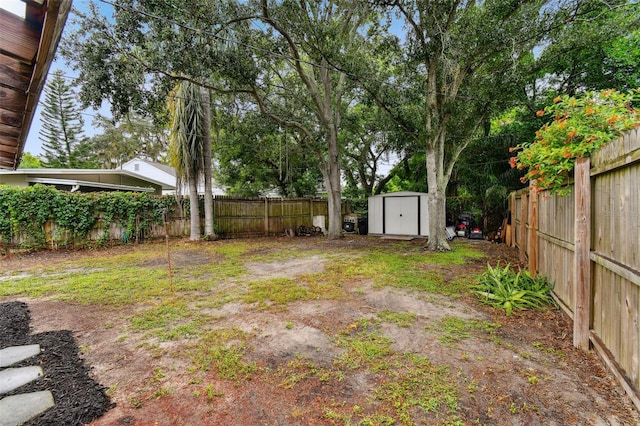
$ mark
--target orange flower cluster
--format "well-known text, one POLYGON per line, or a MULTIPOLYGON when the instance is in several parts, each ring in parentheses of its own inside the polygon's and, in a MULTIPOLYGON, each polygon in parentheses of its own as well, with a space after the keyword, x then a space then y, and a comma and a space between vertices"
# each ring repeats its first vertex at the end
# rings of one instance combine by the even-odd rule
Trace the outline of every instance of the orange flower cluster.
POLYGON ((613 124, 619 121, 620 121, 621 118, 617 115, 611 115, 607 120, 607 121, 609 124, 613 124))
POLYGON ((558 96, 553 99, 553 103, 535 113, 537 117, 553 117, 535 132, 535 140, 508 149, 510 153, 518 151, 517 155, 508 159, 512 168, 529 168, 527 173, 521 181, 535 180, 538 188, 549 189, 553 192, 564 193, 568 191, 566 184, 570 176, 577 158, 586 157, 609 141, 614 139, 629 130, 640 126, 640 111, 634 109, 632 100, 640 98, 640 89, 636 89, 626 94, 611 90, 586 93, 580 97, 558 96))

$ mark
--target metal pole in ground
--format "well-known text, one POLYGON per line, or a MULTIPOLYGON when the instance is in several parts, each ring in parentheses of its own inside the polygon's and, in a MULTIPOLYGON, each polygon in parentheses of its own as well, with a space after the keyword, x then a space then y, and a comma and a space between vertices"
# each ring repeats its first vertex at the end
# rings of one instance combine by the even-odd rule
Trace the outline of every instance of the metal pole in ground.
POLYGON ((168 268, 169 276, 170 290, 173 294, 174 290, 173 288, 172 271, 172 266, 171 261, 169 241, 168 224, 168 210, 166 207, 163 212, 163 217, 165 237, 166 246, 167 254, 168 268))

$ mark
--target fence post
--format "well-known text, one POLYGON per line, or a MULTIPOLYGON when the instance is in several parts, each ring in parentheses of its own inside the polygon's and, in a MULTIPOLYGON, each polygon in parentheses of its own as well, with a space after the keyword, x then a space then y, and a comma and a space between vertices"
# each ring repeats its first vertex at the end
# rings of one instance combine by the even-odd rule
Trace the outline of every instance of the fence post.
POLYGON ((510 229, 509 229, 507 245, 514 248, 516 239, 515 235, 516 233, 515 225, 515 221, 516 213, 515 215, 516 199, 516 193, 512 192, 510 197, 509 204, 509 221, 508 225, 510 229))
POLYGON ((529 211, 529 220, 528 251, 528 263, 529 271, 532 277, 537 276, 537 249, 538 243, 537 238, 538 216, 537 212, 538 208, 538 193, 537 188, 535 185, 535 181, 530 181, 529 202, 530 206, 529 211))
POLYGON ((526 261, 526 254, 527 234, 526 227, 528 220, 528 197, 526 192, 522 192, 521 199, 520 231, 519 256, 520 261, 522 262, 526 261))
POLYGON ((575 299, 573 341, 574 347, 585 350, 589 350, 590 306, 591 291, 590 272, 590 254, 591 194, 590 171, 590 158, 578 158, 574 167, 575 207, 575 230, 574 273, 575 299))
POLYGON ((269 236, 269 199, 270 198, 266 197, 264 199, 265 203, 264 218, 264 232, 265 236, 269 236))

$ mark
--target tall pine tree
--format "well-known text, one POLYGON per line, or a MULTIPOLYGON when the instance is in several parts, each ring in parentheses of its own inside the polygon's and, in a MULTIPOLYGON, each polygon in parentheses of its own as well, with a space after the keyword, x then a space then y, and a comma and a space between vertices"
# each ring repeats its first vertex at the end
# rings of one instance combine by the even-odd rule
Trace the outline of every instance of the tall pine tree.
POLYGON ((64 81, 61 69, 52 73, 52 79, 44 90, 45 94, 42 117, 43 123, 39 138, 43 141, 43 165, 52 168, 95 168, 96 162, 87 138, 83 134, 83 121, 76 100, 76 95, 72 88, 64 81))

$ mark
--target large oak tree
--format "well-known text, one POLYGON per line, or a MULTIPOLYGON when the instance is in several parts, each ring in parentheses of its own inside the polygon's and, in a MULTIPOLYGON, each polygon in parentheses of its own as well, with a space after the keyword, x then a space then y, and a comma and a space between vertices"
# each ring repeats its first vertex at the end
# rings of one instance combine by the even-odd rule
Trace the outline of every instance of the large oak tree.
POLYGON ((387 79, 387 85, 365 80, 364 85, 372 96, 405 131, 406 137, 424 146, 430 219, 428 248, 432 250, 448 250, 449 246, 445 235, 446 215, 445 211, 446 189, 455 165, 461 154, 490 118, 492 111, 509 101, 516 90, 521 87, 518 70, 520 66, 531 54, 532 50, 543 34, 540 27, 545 16, 541 9, 545 2, 536 1, 489 0, 485 1, 463 0, 396 0, 379 2, 388 12, 391 18, 403 24, 403 34, 395 39, 403 56, 385 68, 377 69, 378 80, 387 79))
POLYGON ((112 21, 103 19, 96 11, 81 18, 80 27, 63 51, 74 61, 80 73, 83 101, 97 106, 105 99, 111 103, 114 114, 126 114, 132 109, 148 112, 158 107, 176 80, 187 80, 222 94, 234 94, 276 122, 299 133, 301 141, 310 152, 314 152, 323 174, 329 205, 329 238, 341 237, 341 179, 339 135, 343 110, 350 87, 348 77, 334 64, 344 52, 354 53, 363 45, 363 27, 371 20, 370 10, 366 1, 250 1, 245 3, 232 1, 214 2, 199 0, 187 2, 170 0, 150 1, 119 0, 116 4, 112 21))

